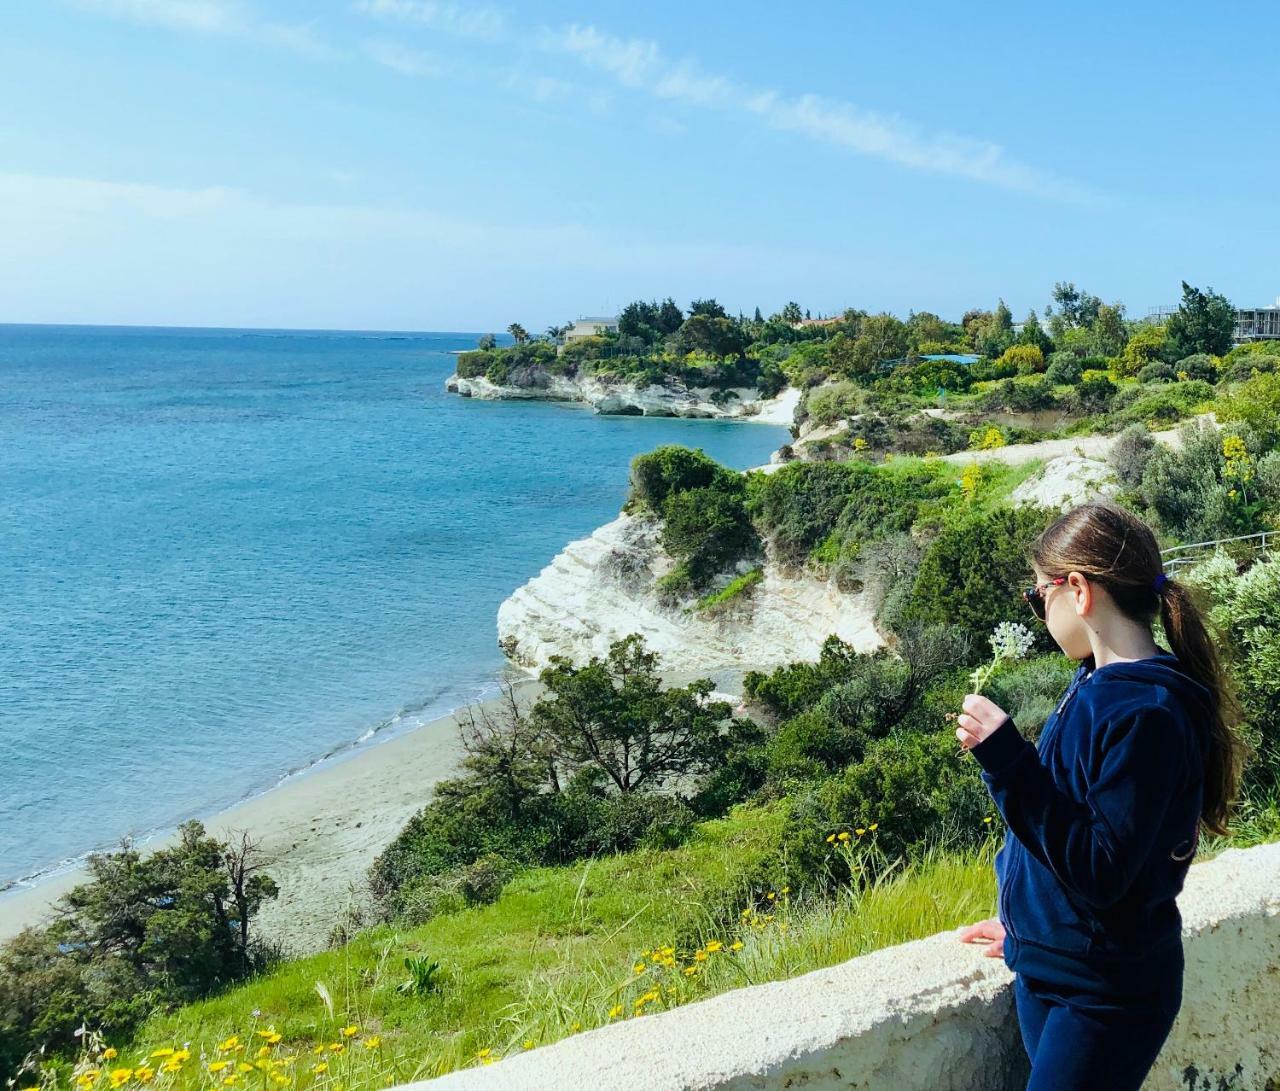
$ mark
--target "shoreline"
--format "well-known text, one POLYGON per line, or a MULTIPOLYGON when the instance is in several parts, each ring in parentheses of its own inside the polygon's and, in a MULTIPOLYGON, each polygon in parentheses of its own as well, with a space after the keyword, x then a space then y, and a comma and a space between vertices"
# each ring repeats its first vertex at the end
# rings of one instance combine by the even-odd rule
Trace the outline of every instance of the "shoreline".
MULTIPOLYGON (((467 704, 409 730, 304 767, 274 786, 201 821, 210 835, 221 837, 248 831, 269 863, 266 870, 279 885, 279 896, 263 905, 256 924, 258 935, 281 944, 287 957, 303 956, 325 948, 331 928, 351 909, 367 905, 364 877, 374 858, 398 835, 411 816, 432 800, 434 784, 459 772, 462 755, 457 718, 469 708, 496 711, 506 700, 502 692, 467 704)), ((88 877, 82 863, 0 893, 0 943, 29 926, 46 922, 57 899, 88 877)), ((717 697, 740 697, 740 672, 660 671, 665 686, 680 685, 695 677, 714 676, 717 697)), ((510 679, 519 705, 526 709, 546 687, 533 676, 510 679)), ((173 828, 134 842, 146 854, 174 843, 177 831, 173 828)))
MULTIPOLYGON (((501 693, 465 704, 406 731, 364 744, 355 743, 285 776, 276 785, 201 819, 211 836, 247 831, 272 863, 267 869, 280 887, 280 896, 264 905, 257 924, 260 935, 282 942, 292 953, 305 953, 324 948, 330 928, 353 899, 352 887, 362 889, 365 871, 376 855, 398 834, 410 817, 430 801, 434 784, 458 772, 462 755, 457 720, 468 708, 496 709, 505 699, 501 693)), ((56 865, 24 886, 22 879, 0 893, 0 943, 26 927, 46 920, 55 900, 88 877, 84 859, 65 865, 56 865)), ((173 827, 135 840, 144 855, 173 843, 178 831, 173 827)), ((541 685, 535 678, 511 680, 521 707, 541 685)))

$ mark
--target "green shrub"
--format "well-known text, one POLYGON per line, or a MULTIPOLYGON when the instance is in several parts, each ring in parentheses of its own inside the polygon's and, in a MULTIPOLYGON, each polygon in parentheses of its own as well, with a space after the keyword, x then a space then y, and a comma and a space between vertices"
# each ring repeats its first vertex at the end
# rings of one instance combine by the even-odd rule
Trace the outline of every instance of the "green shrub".
POLYGON ((658 514, 662 513, 664 503, 669 495, 713 484, 727 471, 700 449, 691 449, 681 445, 669 444, 633 458, 630 469, 630 489, 626 507, 632 510, 639 508, 658 514))
POLYGON ((1211 384, 1217 381, 1218 375, 1218 368, 1214 357, 1203 353, 1197 353, 1185 357, 1177 361, 1173 366, 1174 374, 1185 373, 1189 379, 1202 381, 1211 384))
POLYGON ((1080 359, 1077 355, 1071 352, 1062 351, 1052 353, 1049 358, 1045 373, 1049 381, 1056 385, 1073 385, 1080 380, 1083 369, 1080 359))
POLYGON ((1143 366, 1137 374, 1138 381, 1144 384, 1156 382, 1173 382, 1176 378, 1176 371, 1173 365, 1157 360, 1143 366))
POLYGON ((982 820, 996 813, 980 777, 976 761, 962 750, 946 720, 933 733, 903 732, 875 742, 862 760, 841 773, 800 791, 793 801, 781 845, 792 881, 797 884, 831 886, 847 884, 852 879, 842 855, 832 851, 830 835, 877 826, 870 836, 887 857, 917 858, 932 844, 942 842, 955 849, 978 844, 991 835, 990 824, 982 820))
POLYGON ((1028 610, 1020 592, 1027 584, 1031 568, 1029 552, 1032 541, 1057 514, 1052 511, 1033 506, 985 511, 960 511, 946 523, 924 554, 905 615, 910 620, 949 624, 967 633, 980 654, 985 655, 986 642, 993 627, 1001 621, 1025 619, 1028 610))

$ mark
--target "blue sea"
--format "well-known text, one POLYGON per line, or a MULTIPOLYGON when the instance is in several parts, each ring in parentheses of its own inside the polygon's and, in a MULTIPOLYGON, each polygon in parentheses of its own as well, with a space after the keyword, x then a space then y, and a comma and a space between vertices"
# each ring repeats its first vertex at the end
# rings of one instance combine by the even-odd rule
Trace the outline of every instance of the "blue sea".
POLYGON ((98 848, 214 812, 353 745, 370 745, 495 692, 505 669, 494 622, 499 604, 566 544, 614 517, 624 499, 631 457, 669 442, 695 446, 736 469, 761 464, 788 437, 784 428, 753 423, 600 416, 578 405, 467 400, 443 391, 457 349, 474 347, 476 334, 0 326, 0 888, 98 848))

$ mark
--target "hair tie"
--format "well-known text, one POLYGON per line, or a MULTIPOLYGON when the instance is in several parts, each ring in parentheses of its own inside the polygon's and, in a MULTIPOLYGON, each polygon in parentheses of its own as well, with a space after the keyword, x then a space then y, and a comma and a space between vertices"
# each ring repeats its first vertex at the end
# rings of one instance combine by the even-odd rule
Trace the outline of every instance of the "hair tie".
POLYGON ((1155 591, 1159 592, 1167 581, 1168 577, 1164 572, 1160 572, 1155 578, 1153 582, 1153 587, 1155 591))

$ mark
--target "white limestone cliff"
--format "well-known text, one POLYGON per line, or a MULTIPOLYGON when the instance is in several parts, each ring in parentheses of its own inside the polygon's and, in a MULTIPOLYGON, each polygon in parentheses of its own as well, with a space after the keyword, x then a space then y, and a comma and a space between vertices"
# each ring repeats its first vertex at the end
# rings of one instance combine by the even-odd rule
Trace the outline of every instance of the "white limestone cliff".
POLYGON ((677 381, 643 386, 612 382, 589 376, 542 376, 546 384, 530 385, 498 385, 483 377, 461 378, 455 373, 444 380, 447 392, 484 400, 507 399, 559 400, 588 403, 597 413, 708 418, 738 418, 785 426, 790 426, 800 395, 800 390, 788 386, 771 398, 762 398, 754 387, 734 387, 719 391, 711 387, 689 387, 677 381))
MULTIPOLYGON (((584 538, 569 543, 541 572, 502 603, 498 612, 498 640, 512 663, 532 671, 547 665, 551 654, 561 654, 578 663, 607 654, 609 643, 636 631, 644 636, 648 648, 659 653, 664 670, 705 671, 721 668, 765 669, 800 659, 816 660, 824 640, 833 633, 862 651, 870 651, 884 644, 863 598, 813 576, 786 574, 770 560, 763 565, 763 579, 717 612, 663 605, 654 583, 674 565, 659 542, 660 524, 656 518, 623 514, 584 538)), ((749 571, 752 565, 741 561, 739 572, 749 571)))

